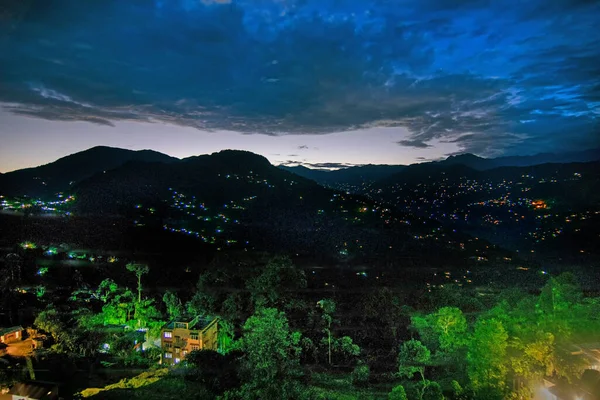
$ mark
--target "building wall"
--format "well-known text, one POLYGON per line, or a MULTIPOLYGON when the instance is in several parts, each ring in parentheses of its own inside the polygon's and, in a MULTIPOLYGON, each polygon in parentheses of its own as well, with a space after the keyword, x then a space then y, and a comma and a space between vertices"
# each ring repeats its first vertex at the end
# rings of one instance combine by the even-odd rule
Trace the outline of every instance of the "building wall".
POLYGON ((177 327, 172 329, 163 329, 161 332, 161 343, 162 353, 161 355, 162 363, 170 365, 181 362, 190 351, 205 349, 217 350, 218 346, 217 337, 218 327, 218 323, 214 322, 203 331, 199 330, 191 330, 184 328, 177 327))
POLYGON ((20 331, 14 331, 16 332, 11 332, 4 335, 0 337, 0 341, 4 343, 9 343, 21 340, 22 339, 22 335, 20 331))
POLYGON ((203 340, 203 349, 218 350, 218 321, 208 326, 206 330, 204 331, 202 336, 203 340))

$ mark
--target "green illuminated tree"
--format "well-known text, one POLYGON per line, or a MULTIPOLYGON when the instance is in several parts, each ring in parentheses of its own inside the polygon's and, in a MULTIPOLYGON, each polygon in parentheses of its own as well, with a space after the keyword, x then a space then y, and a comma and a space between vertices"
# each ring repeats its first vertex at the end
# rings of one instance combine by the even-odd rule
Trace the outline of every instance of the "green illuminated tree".
POLYGON ((218 352, 222 354, 226 354, 233 349, 234 343, 234 328, 233 324, 221 318, 218 323, 218 352))
POLYGON ((388 400, 408 400, 408 399, 404 386, 400 385, 396 385, 388 395, 388 400))
POLYGON ((481 393, 486 393, 488 399, 502 398, 506 388, 505 382, 507 373, 506 358, 506 353, 508 342, 508 336, 503 325, 500 321, 493 319, 481 319, 476 322, 474 332, 469 344, 467 359, 467 371, 472 385, 476 392, 481 393))
POLYGON ((466 319, 461 310, 455 307, 442 307, 437 312, 423 316, 415 316, 411 318, 412 326, 418 331, 421 338, 425 342, 427 346, 433 349, 437 349, 445 353, 451 353, 466 345, 466 334, 467 326, 466 319))
POLYGON ((238 394, 245 399, 289 399, 298 398, 300 389, 297 379, 302 375, 299 364, 301 334, 297 332, 291 332, 285 314, 273 308, 260 309, 245 322, 243 329, 243 334, 236 347, 246 353, 241 362, 242 372, 244 383, 238 394))

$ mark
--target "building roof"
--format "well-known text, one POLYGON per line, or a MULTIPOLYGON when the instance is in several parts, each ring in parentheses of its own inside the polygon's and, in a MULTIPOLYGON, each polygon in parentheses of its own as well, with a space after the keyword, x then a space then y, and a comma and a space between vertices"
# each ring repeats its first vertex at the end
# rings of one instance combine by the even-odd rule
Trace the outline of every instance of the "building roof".
POLYGON ((19 331, 19 332, 24 330, 23 327, 19 326, 12 326, 14 327, 4 328, 0 328, 0 336, 19 331))
POLYGON ((188 323, 188 330, 203 330, 219 318, 209 318, 197 316, 193 318, 182 318, 168 322, 162 329, 174 329, 176 323, 188 323))
POLYGON ((25 383, 17 383, 9 390, 9 394, 15 395, 22 396, 34 399, 45 399, 50 398, 51 393, 57 386, 55 383, 38 381, 32 381, 25 383))

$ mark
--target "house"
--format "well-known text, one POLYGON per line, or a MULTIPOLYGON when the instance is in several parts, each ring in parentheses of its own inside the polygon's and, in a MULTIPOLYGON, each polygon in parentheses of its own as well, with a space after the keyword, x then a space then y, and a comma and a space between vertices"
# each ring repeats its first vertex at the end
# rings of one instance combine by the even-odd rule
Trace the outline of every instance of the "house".
POLYGON ((15 384, 8 392, 8 395, 11 400, 51 400, 58 399, 58 385, 50 382, 36 381, 32 381, 28 382, 15 384))
POLYGON ((179 363, 191 351, 204 349, 217 350, 218 346, 218 318, 204 318, 198 316, 194 318, 183 318, 171 321, 161 328, 161 363, 170 365, 179 363))
POLYGON ((16 326, 8 328, 0 328, 0 343, 9 343, 22 340, 23 336, 23 327, 19 326, 16 326))

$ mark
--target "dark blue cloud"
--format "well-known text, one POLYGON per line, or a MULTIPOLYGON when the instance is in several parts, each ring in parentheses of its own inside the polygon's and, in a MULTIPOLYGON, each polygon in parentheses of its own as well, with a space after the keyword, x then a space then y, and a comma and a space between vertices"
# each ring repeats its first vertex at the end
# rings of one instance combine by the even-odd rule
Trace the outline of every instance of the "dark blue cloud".
POLYGON ((479 0, 368 1, 310 0, 155 0, 101 0, 93 1, 25 0, 6 3, 0 13, 0 37, 0 100, 14 113, 55 120, 80 120, 109 125, 120 120, 170 123, 212 130, 224 129, 250 133, 277 134, 325 133, 379 126, 408 128, 411 136, 398 141, 399 145, 423 148, 435 141, 456 143, 463 150, 485 155, 578 149, 600 145, 600 48, 595 31, 600 24, 600 2, 563 0, 522 2, 514 0, 494 2, 479 0))

